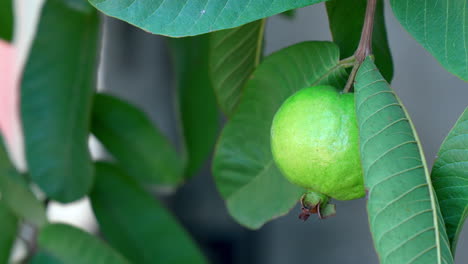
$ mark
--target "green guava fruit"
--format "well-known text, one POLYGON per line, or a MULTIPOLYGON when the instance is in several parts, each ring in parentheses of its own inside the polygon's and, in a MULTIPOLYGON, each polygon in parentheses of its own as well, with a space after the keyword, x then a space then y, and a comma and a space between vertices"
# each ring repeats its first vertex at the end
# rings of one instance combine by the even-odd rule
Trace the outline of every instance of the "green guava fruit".
POLYGON ((292 183, 312 191, 321 193, 338 200, 350 200, 359 198, 365 195, 359 151, 358 132, 353 93, 344 94, 334 87, 325 85, 306 88, 297 92, 287 99, 275 114, 271 129, 271 149, 276 164, 288 180, 292 183))

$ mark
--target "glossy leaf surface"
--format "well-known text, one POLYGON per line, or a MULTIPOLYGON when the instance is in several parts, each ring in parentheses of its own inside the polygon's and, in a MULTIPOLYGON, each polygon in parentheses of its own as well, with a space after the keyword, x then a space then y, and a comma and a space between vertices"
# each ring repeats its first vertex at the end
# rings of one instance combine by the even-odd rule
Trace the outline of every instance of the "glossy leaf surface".
POLYGON ((116 1, 106 0, 89 0, 93 5, 102 12, 109 16, 118 18, 152 33, 166 35, 175 37, 196 35, 239 26, 263 18, 289 10, 314 4, 325 0, 264 0, 260 1, 242 0, 225 0, 221 1, 189 0, 168 1, 160 0, 120 0, 116 1))

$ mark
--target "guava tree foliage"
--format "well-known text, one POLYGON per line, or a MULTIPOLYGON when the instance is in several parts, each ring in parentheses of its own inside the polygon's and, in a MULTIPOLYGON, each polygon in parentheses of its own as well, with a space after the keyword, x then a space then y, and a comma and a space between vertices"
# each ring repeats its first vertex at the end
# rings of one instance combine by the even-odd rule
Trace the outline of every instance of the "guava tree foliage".
MULTIPOLYGON (((256 229, 273 219, 288 213, 307 191, 286 181, 274 161, 270 147, 270 129, 274 114, 286 99, 301 89, 317 85, 329 85, 354 94, 370 230, 381 263, 452 263, 458 236, 467 216, 468 196, 468 109, 460 118, 444 142, 431 173, 409 115, 390 85, 394 67, 387 40, 383 0, 177 0, 45 0, 36 33, 20 83, 20 110, 28 171, 24 173, 17 170, 11 161, 6 145, 0 140, 0 264, 7 263, 20 229, 30 226, 35 234, 26 242, 29 246, 25 263, 43 264, 108 263, 208 263, 207 259, 177 220, 149 190, 156 186, 176 188, 195 175, 213 152, 212 172, 217 188, 233 218, 244 227, 256 229), (99 59, 102 13, 127 22, 153 34, 165 35, 171 52, 177 94, 177 121, 182 147, 178 150, 141 109, 113 96, 96 92, 96 78, 99 59), (294 17, 294 9, 319 3, 325 1, 333 42, 309 41, 295 44, 265 57, 263 51, 266 19, 276 13, 294 17), (72 226, 48 222, 45 211, 49 200, 67 203, 89 197, 102 234, 100 238, 72 226), (110 162, 96 161, 91 158, 87 140, 91 134, 97 138, 113 158, 110 162), (220 132, 221 114, 227 119, 220 132)), ((390 0, 392 11, 405 29, 451 73, 468 81, 468 6, 466 0, 390 0)), ((0 41, 10 43, 14 37, 13 0, 0 0, 0 41)))

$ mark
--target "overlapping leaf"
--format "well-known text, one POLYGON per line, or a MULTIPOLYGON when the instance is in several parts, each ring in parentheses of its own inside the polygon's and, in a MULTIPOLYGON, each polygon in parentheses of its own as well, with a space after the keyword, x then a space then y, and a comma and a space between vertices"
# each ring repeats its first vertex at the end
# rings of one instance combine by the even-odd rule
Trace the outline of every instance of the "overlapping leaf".
POLYGON ((5 264, 9 263, 9 260, 15 239, 17 235, 18 227, 18 219, 13 213, 7 205, 5 205, 0 199, 0 218, 1 228, 2 232, 0 238, 0 263, 5 264))
POLYGON ((210 70, 214 88, 216 92, 218 103, 225 114, 230 117, 239 101, 243 87, 254 70, 259 65, 263 50, 262 46, 264 35, 265 18, 242 26, 231 29, 215 32, 211 34, 210 70))
POLYGON ((164 264, 205 263, 204 258, 187 234, 165 208, 114 165, 99 163, 96 166, 96 183, 91 195, 92 206, 100 225, 102 232, 111 244, 134 263, 159 263, 164 264))
MULTIPOLYGON (((38 239, 38 245, 41 250, 50 255, 55 262, 61 261, 60 262, 68 264, 87 264, 91 263, 96 264, 129 264, 129 262, 116 251, 95 237, 77 228, 63 224, 49 224, 40 231, 38 239)), ((36 262, 40 264, 45 262, 36 262)), ((49 258, 43 257, 47 260, 49 258)))
POLYGON ((462 229, 467 216, 468 200, 468 107, 461 116, 443 143, 439 151, 437 159, 432 170, 432 181, 441 207, 441 211, 445 221, 448 237, 451 244, 453 254, 456 248, 458 237, 462 229))
POLYGON ((463 80, 468 80, 468 5, 466 0, 442 0, 438 1, 416 0, 392 0, 390 1, 394 14, 404 28, 424 47, 439 61, 446 70, 456 75, 463 80))
POLYGON ((107 15, 118 18, 152 33, 172 36, 176 37, 196 35, 218 30, 236 27, 253 21, 289 10, 325 1, 326 0, 265 0, 261 1, 243 0, 227 0, 217 1, 195 0, 181 0, 175 1, 155 0, 151 1, 145 0, 122 0, 118 1, 104 0, 89 0, 95 7, 107 15))
POLYGON ((219 130, 219 117, 213 88, 209 74, 209 35, 175 39, 169 39, 169 43, 173 53, 175 73, 178 91, 178 99, 181 123, 185 146, 185 152, 187 156, 186 176, 190 177, 201 167, 211 153, 219 130))
POLYGON ((165 137, 151 122, 145 114, 135 107, 117 98, 103 94, 96 94, 94 101, 92 123, 92 132, 106 148, 123 166, 127 173, 139 181, 143 184, 164 184, 175 185, 179 183, 183 180, 183 174, 184 164, 175 149, 168 141, 165 137))
POLYGON ((13 213, 20 219, 24 220, 29 223, 31 223, 39 227, 47 222, 45 209, 42 203, 38 201, 32 192, 27 188, 27 183, 22 181, 22 179, 11 162, 5 149, 2 139, 0 138, 0 194, 3 203, 8 206, 13 213))
MULTIPOLYGON (((353 55, 358 46, 364 21, 365 12, 366 10, 367 0, 333 0, 326 3, 330 27, 334 41, 340 48, 341 58, 346 58, 353 55)), ((373 43, 372 47, 375 58, 375 62, 382 74, 388 82, 391 82, 393 75, 393 66, 392 59, 388 43, 384 15, 384 0, 377 0, 377 4, 374 23, 373 39, 373 43)))
POLYGON ((13 39, 14 21, 13 10, 13 0, 0 0, 0 39, 5 40, 9 42, 13 39))
POLYGON ((294 206, 303 192, 302 189, 286 181, 274 163, 270 148, 270 127, 274 114, 283 102, 291 95, 300 89, 319 84, 328 84, 343 87, 346 80, 346 73, 343 65, 339 63, 339 50, 337 46, 328 42, 304 42, 284 49, 266 58, 260 65, 247 83, 240 103, 235 113, 225 127, 219 140, 214 159, 213 172, 218 189, 226 201, 230 214, 240 223, 250 228, 258 228, 266 222, 287 212, 294 206))
POLYGON ((84 196, 90 189, 93 177, 93 168, 87 144, 90 124, 91 110, 97 64, 99 20, 97 13, 93 10, 82 12, 78 9, 72 8, 62 0, 48 0, 42 10, 42 15, 38 29, 26 67, 22 83, 21 108, 25 140, 26 156, 31 177, 49 197, 64 202, 71 202, 84 196))
POLYGON ((396 95, 382 76, 371 59, 367 57, 357 73, 355 86, 356 96, 355 100, 360 138, 360 151, 366 188, 368 192, 368 207, 369 222, 376 249, 382 264, 397 263, 419 263, 423 264, 436 263, 454 263, 443 221, 427 170, 425 160, 412 124, 404 108, 396 95))

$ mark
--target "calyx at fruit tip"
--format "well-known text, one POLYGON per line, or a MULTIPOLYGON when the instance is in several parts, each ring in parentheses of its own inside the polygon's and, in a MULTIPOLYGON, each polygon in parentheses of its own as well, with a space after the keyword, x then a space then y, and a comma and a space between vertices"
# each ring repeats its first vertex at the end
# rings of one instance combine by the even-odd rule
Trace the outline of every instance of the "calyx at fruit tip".
POLYGON ((302 204, 301 212, 299 215, 299 219, 305 221, 309 218, 311 214, 317 214, 319 219, 323 219, 336 215, 336 206, 333 204, 329 204, 329 197, 323 194, 318 193, 310 191, 306 193, 301 197, 301 206, 302 204))

